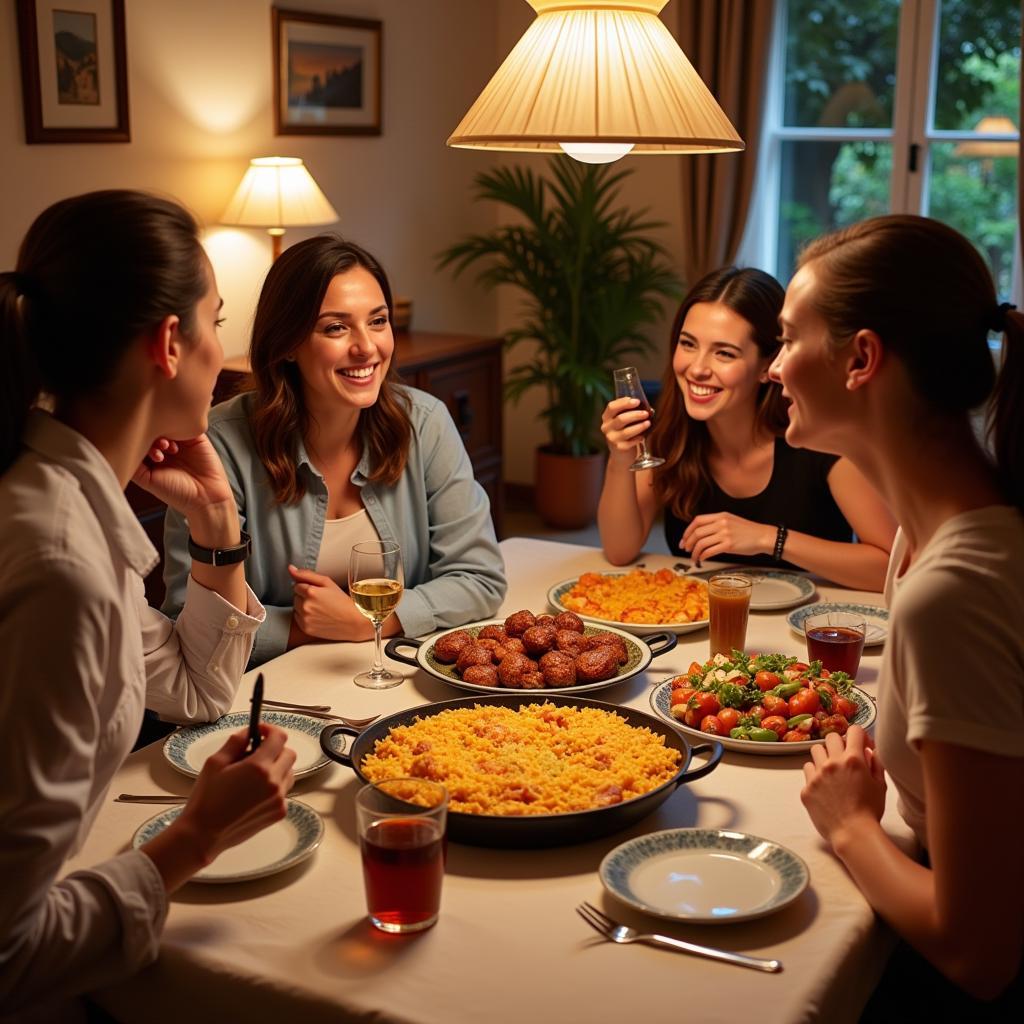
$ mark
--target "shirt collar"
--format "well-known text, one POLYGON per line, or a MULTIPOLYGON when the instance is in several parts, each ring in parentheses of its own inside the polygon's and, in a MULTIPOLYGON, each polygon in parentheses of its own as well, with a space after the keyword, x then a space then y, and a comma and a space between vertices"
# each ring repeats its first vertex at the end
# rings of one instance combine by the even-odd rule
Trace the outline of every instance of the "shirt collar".
MULTIPOLYGON (((350 479, 352 483, 362 487, 368 482, 371 471, 370 455, 367 447, 364 443, 360 459, 350 479)), ((297 470, 304 466, 315 479, 323 483, 323 477, 311 461, 303 440, 301 436, 297 439, 296 462, 297 470)))
POLYGON ((159 564, 159 556, 131 508, 109 462, 84 436, 41 409, 33 409, 29 415, 23 439, 25 446, 45 458, 59 465, 74 476, 91 506, 104 533, 132 568, 143 578, 159 564))

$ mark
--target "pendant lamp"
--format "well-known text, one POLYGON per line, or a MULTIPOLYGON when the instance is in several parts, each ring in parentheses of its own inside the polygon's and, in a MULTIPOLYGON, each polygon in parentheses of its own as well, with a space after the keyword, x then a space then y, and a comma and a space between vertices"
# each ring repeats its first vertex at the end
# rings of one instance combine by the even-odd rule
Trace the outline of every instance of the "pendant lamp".
POLYGON ((743 150, 745 144, 666 27, 657 16, 668 0, 527 0, 538 15, 446 142, 456 148, 549 153, 563 151, 585 162, 608 162, 631 152, 641 154, 710 153, 743 150))

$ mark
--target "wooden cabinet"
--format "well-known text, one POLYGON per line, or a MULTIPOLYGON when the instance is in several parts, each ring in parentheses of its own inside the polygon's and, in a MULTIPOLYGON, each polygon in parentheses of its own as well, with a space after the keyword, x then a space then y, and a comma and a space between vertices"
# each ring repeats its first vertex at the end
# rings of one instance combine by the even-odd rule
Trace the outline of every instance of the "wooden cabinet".
MULTIPOLYGON (((462 437, 473 465, 475 477, 488 494, 497 536, 501 537, 504 506, 502 479, 502 343, 500 338, 413 331, 396 334, 395 360, 401 376, 406 383, 432 394, 445 402, 462 437)), ((162 557, 164 506, 150 494, 130 484, 127 492, 129 501, 162 557)), ((214 395, 215 402, 224 401, 245 386, 249 371, 246 357, 235 357, 225 362, 214 395)), ((159 607, 164 595, 162 571, 159 566, 146 578, 146 593, 149 603, 159 607)))

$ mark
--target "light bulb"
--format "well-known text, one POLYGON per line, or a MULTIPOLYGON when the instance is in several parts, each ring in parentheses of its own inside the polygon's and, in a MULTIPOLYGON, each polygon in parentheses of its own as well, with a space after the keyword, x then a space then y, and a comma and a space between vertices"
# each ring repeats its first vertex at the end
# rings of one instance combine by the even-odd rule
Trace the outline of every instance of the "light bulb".
POLYGON ((560 142, 559 145, 566 154, 580 162, 591 164, 601 164, 613 162, 622 158, 632 150, 634 144, 605 142, 591 143, 576 143, 560 142))

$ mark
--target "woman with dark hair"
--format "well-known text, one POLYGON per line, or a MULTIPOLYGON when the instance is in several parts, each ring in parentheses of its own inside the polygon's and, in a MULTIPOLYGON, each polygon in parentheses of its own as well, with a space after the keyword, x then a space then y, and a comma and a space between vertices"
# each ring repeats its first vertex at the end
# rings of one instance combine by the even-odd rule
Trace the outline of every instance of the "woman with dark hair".
POLYGON ((1024 317, 997 301, 991 275, 976 248, 954 229, 923 217, 893 215, 868 220, 815 241, 802 254, 782 310, 783 347, 771 371, 791 400, 787 439, 843 455, 855 463, 890 504, 900 525, 885 583, 891 621, 880 674, 876 753, 858 726, 813 750, 802 798, 811 818, 876 911, 934 967, 972 997, 1002 1000, 988 1008, 919 971, 906 979, 910 1015, 884 1005, 894 1020, 919 1016, 926 1001, 943 1006, 942 1019, 1016 1020, 1023 1002, 1024 896, 1017 882, 1024 839, 1024 330, 1024 317), (926 864, 915 862, 891 841, 878 822, 886 799, 883 763, 897 789, 901 813, 927 852, 926 864), (990 396, 991 459, 978 442, 969 414, 990 396), (998 380, 987 338, 991 330, 1004 334, 1005 344, 998 380))
POLYGON ((263 746, 247 758, 245 732, 233 735, 206 763, 183 813, 158 836, 136 849, 57 880, 68 857, 81 846, 116 771, 134 744, 146 704, 174 722, 209 721, 229 710, 264 610, 246 588, 241 557, 246 543, 220 461, 204 436, 211 391, 223 359, 216 331, 221 301, 192 217, 174 203, 138 192, 104 190, 61 201, 36 218, 20 247, 16 271, 0 273, 0 341, 5 369, 0 376, 0 651, 0 878, 0 1016, 32 1006, 40 1019, 65 1020, 63 1000, 128 975, 155 959, 170 894, 219 854, 284 816, 294 757, 283 730, 265 726, 263 746), (130 479, 189 517, 197 557, 189 576, 183 611, 175 624, 146 605, 142 580, 158 558, 122 492, 130 479), (235 553, 228 565, 207 564, 212 550, 235 553))
POLYGON ((650 413, 634 399, 620 398, 608 403, 601 425, 610 451, 598 520, 605 555, 614 565, 631 562, 642 548, 658 510, 664 509, 665 531, 670 551, 689 551, 696 565, 709 558, 741 563, 772 561, 779 566, 804 568, 847 586, 879 591, 895 526, 880 499, 849 460, 790 447, 782 436, 786 423, 786 406, 779 385, 770 381, 767 370, 778 348, 777 332, 784 291, 775 279, 759 270, 729 267, 713 272, 697 282, 683 301, 673 325, 670 356, 648 448, 666 461, 654 470, 630 472, 638 438, 651 427, 650 413))
MULTIPOLYGON (((293 245, 275 262, 266 279, 256 310, 250 353, 255 388, 212 410, 209 435, 224 460, 241 517, 255 539, 248 580, 269 613, 256 638, 252 661, 255 665, 311 640, 370 640, 373 630, 346 592, 349 551, 353 543, 380 538, 401 545, 406 587, 396 612, 384 624, 383 635, 420 635, 495 614, 507 587, 485 492, 475 480, 465 448, 445 405, 431 396, 398 383, 393 361, 392 300, 386 274, 370 253, 336 236, 321 235, 293 245)), ((184 594, 188 526, 184 516, 171 512, 165 521, 167 612, 175 614, 184 594)))

